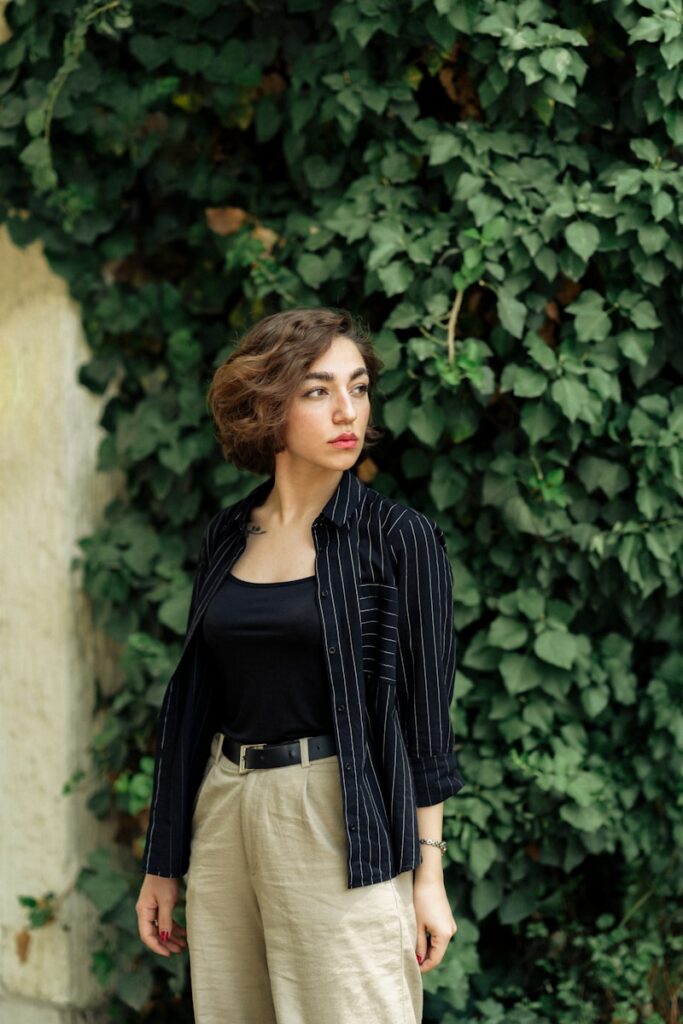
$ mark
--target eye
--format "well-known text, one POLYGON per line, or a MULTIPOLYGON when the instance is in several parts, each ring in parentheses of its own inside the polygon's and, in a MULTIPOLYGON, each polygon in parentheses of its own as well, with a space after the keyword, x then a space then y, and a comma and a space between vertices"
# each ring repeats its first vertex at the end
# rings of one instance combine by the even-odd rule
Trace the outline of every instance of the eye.
MULTIPOLYGON (((308 391, 304 393, 304 398, 314 394, 320 391, 325 391, 326 389, 322 387, 318 387, 308 391)), ((366 394, 369 390, 369 384, 361 384, 356 386, 355 390, 361 389, 361 394, 366 394)))

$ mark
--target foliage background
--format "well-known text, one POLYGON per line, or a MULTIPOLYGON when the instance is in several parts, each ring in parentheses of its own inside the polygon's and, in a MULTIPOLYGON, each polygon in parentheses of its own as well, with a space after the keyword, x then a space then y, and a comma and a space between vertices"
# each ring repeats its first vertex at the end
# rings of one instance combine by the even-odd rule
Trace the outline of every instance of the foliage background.
POLYGON ((199 536, 210 514, 250 490, 256 480, 220 462, 204 399, 208 381, 243 329, 263 314, 291 305, 342 304, 367 318, 385 366, 374 414, 388 438, 359 469, 368 483, 434 515, 446 531, 455 576, 459 661, 453 716, 467 788, 446 806, 446 879, 459 930, 440 969, 425 975, 425 1022, 678 1022, 682 966, 681 628, 683 357, 681 353, 683 16, 681 0, 612 0, 548 4, 535 0, 303 0, 86 2, 16 0, 5 10, 12 37, 0 50, 0 212, 16 245, 42 240, 49 262, 81 305, 92 356, 80 370, 81 384, 100 394, 114 380, 117 394, 104 406, 100 469, 125 471, 128 493, 108 507, 101 529, 82 541, 85 585, 99 622, 122 647, 120 690, 97 701, 106 723, 93 742, 93 813, 118 819, 118 844, 85 864, 78 883, 99 908, 104 929, 91 963, 106 990, 110 1020, 191 1021, 186 956, 160 962, 138 942, 134 910, 151 783, 154 718, 180 648, 199 536))

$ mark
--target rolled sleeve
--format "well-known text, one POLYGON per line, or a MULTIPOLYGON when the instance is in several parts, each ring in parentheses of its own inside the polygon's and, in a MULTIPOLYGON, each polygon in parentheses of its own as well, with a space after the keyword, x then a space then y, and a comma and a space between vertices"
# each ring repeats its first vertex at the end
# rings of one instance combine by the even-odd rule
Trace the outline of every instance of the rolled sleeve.
POLYGON ((458 792, 465 783, 459 769, 454 749, 455 739, 450 717, 450 706, 453 698, 456 660, 456 641, 453 622, 453 575, 443 531, 431 518, 422 513, 416 513, 390 538, 396 559, 396 569, 399 592, 399 637, 397 667, 397 707, 416 789, 417 807, 439 803, 458 792))

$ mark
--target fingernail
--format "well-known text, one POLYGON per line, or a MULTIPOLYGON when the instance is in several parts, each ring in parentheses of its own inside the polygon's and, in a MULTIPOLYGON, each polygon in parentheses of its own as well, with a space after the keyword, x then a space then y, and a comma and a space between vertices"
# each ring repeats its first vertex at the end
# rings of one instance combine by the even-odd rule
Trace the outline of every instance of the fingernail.
POLYGON ((423 960, 423 958, 420 954, 416 954, 416 957, 419 963, 422 964, 423 960))
POLYGON ((163 943, 163 941, 167 941, 169 938, 169 932, 164 930, 163 929, 160 933, 160 939, 163 943))

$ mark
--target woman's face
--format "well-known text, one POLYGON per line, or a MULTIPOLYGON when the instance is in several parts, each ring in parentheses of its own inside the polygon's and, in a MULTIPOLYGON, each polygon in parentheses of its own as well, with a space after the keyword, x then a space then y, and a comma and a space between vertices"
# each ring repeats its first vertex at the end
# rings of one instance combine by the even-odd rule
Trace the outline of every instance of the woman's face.
POLYGON ((362 355, 354 342, 345 336, 337 336, 325 353, 312 363, 297 390, 290 406, 284 435, 285 451, 283 455, 305 460, 320 467, 343 470, 354 465, 362 448, 370 414, 369 379, 362 355), (335 445, 331 442, 342 434, 354 434, 356 440, 352 443, 335 445))

